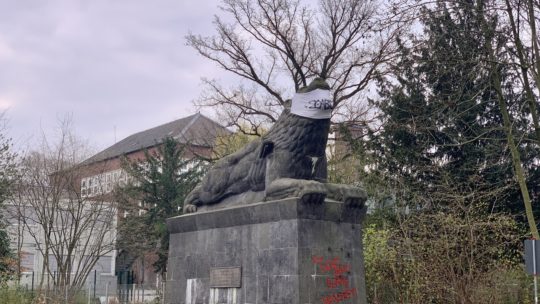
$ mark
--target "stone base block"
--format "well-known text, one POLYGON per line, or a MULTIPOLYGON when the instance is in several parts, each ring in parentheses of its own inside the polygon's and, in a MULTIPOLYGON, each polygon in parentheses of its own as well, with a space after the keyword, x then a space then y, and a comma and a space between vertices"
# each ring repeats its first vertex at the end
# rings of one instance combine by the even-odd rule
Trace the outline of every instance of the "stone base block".
POLYGON ((167 224, 170 232, 170 244, 165 303, 186 304, 328 304, 366 303, 362 245, 361 225, 366 209, 351 209, 339 202, 329 201, 319 205, 303 204, 294 198, 284 200, 265 202, 225 209, 184 215, 169 219, 167 224))

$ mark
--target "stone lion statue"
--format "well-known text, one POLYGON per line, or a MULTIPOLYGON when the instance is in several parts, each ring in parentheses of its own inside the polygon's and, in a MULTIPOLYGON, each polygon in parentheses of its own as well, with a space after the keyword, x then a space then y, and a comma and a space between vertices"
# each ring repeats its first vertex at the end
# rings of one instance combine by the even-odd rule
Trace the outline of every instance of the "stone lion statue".
POLYGON ((333 103, 329 86, 322 78, 317 78, 306 87, 299 90, 292 101, 292 105, 284 110, 279 118, 265 136, 248 144, 240 150, 219 160, 209 171, 198 186, 187 196, 184 205, 184 213, 190 213, 200 210, 209 210, 250 203, 294 197, 298 197, 302 203, 320 204, 327 198, 343 202, 348 206, 358 208, 362 207, 366 199, 366 192, 354 186, 327 183, 327 170, 326 147, 330 125, 330 117, 333 103))

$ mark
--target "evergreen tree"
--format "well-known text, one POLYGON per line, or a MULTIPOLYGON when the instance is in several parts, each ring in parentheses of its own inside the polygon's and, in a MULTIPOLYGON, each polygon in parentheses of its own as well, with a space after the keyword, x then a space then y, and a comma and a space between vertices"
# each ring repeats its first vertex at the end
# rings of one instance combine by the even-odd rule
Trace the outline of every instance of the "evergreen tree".
POLYGON ((203 172, 202 162, 195 160, 185 160, 184 155, 184 147, 171 138, 165 138, 155 153, 145 152, 145 157, 140 160, 124 160, 123 167, 131 178, 127 186, 120 189, 119 197, 125 202, 130 201, 135 203, 130 207, 125 205, 127 210, 133 210, 121 225, 119 233, 119 241, 120 247, 126 248, 136 254, 151 252, 157 253, 158 259, 154 264, 155 270, 163 274, 166 270, 169 241, 169 235, 166 225, 166 219, 178 215, 182 214, 183 202, 186 196, 195 186, 199 181, 203 172))
MULTIPOLYGON (((390 221, 384 218, 376 232, 386 232, 383 240, 389 254, 397 253, 390 262, 376 266, 378 254, 366 255, 366 273, 372 277, 367 287, 372 302, 388 303, 393 302, 416 303, 488 303, 521 302, 504 294, 498 294, 495 287, 515 280, 516 290, 525 289, 511 273, 521 270, 520 238, 525 234, 523 228, 508 211, 524 216, 520 190, 516 181, 498 96, 502 93, 512 120, 513 132, 526 140, 518 141, 518 148, 527 169, 533 168, 538 159, 538 150, 531 147, 526 139, 531 130, 526 114, 521 111, 525 101, 515 69, 508 63, 511 56, 505 25, 500 24, 494 2, 468 0, 459 2, 437 1, 424 7, 419 17, 424 33, 400 42, 401 55, 394 69, 394 79, 381 79, 380 88, 381 98, 375 101, 381 112, 381 129, 370 133, 372 141, 362 146, 374 162, 371 167, 371 175, 379 175, 383 180, 382 187, 390 188, 398 205, 403 204, 415 212, 392 213, 390 221), (493 57, 500 63, 497 70, 502 89, 498 90, 493 79, 493 57), (502 273, 503 281, 492 273, 502 273), (385 283, 389 292, 379 287, 385 283)), ((538 184, 533 175, 529 174, 529 184, 538 184)))
MULTIPOLYGON (((382 132, 373 135, 373 149, 377 156, 379 168, 406 192, 402 198, 406 201, 423 206, 447 206, 457 201, 465 203, 490 203, 490 208, 500 208, 517 197, 512 176, 511 160, 506 149, 502 120, 490 80, 490 72, 485 47, 486 39, 498 39, 482 35, 481 14, 493 27, 497 27, 497 18, 477 9, 475 1, 453 2, 438 1, 434 7, 424 9, 421 20, 424 26, 424 36, 412 40, 413 47, 407 47, 402 43, 402 57, 396 68, 397 82, 383 82, 381 88, 382 99, 378 103, 384 118, 382 132)), ((508 98, 515 105, 519 104, 521 98, 508 90, 508 98)), ((507 82, 512 83, 511 75, 507 74, 507 82)))
POLYGON ((5 227, 0 227, 0 286, 5 284, 6 282, 12 278, 15 272, 15 257, 10 247, 10 239, 6 231, 5 232, 5 227))
MULTIPOLYGON (((18 172, 16 162, 16 155, 11 150, 11 141, 0 134, 0 210, 5 202, 12 194, 12 186, 18 175, 18 172)), ((10 246, 10 237, 5 229, 6 227, 2 212, 0 212, 0 284, 3 284, 13 276, 15 272, 15 256, 10 246)))

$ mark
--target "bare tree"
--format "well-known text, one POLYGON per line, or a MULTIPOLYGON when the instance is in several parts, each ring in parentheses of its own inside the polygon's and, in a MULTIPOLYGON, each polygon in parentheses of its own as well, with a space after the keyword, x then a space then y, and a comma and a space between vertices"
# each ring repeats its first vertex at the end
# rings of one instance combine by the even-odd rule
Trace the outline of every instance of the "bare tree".
POLYGON ((292 93, 308 83, 311 78, 318 76, 326 79, 334 90, 335 109, 334 114, 347 114, 351 109, 350 105, 365 104, 365 91, 375 77, 385 73, 387 63, 395 55, 397 39, 404 34, 408 22, 404 15, 391 13, 391 5, 365 0, 320 0, 315 7, 300 1, 278 0, 223 0, 221 9, 225 17, 216 16, 214 22, 216 35, 208 37, 192 34, 187 35, 187 43, 201 55, 242 80, 239 84, 228 88, 223 86, 215 80, 203 79, 207 89, 196 103, 200 106, 217 107, 219 115, 232 126, 240 127, 249 124, 254 134, 264 122, 274 122, 292 93))
MULTIPOLYGON (((531 234, 535 238, 540 238, 533 211, 533 198, 530 193, 530 187, 527 183, 527 176, 533 171, 526 167, 523 158, 520 154, 519 147, 526 145, 521 138, 526 138, 537 146, 536 148, 540 147, 539 101, 538 96, 540 88, 540 53, 539 46, 540 40, 536 29, 540 22, 538 15, 540 8, 538 1, 529 0, 521 1, 505 0, 501 2, 492 2, 480 0, 475 2, 478 11, 483 12, 488 8, 495 9, 498 17, 503 20, 502 25, 508 24, 507 29, 503 26, 496 28, 486 20, 485 14, 481 14, 482 35, 487 38, 484 46, 488 59, 487 65, 490 70, 490 80, 495 92, 495 96, 502 118, 503 128, 506 135, 506 141, 511 154, 515 178, 518 183, 524 204, 526 216, 531 234), (525 130, 520 132, 514 125, 518 120, 519 112, 511 111, 510 100, 506 94, 503 78, 503 70, 509 67, 517 67, 516 72, 521 82, 516 84, 517 90, 522 91, 527 105, 523 108, 529 111, 532 127, 527 126, 525 130), (503 39, 497 39, 497 32, 504 32, 508 32, 503 39), (510 56, 501 56, 505 50, 510 56), (529 128, 534 135, 528 136, 529 128), (510 41, 505 43, 506 38, 510 41)), ((536 156, 533 163, 539 161, 536 156)))
POLYGON ((504 12, 500 15, 506 19, 510 29, 510 38, 512 42, 512 54, 515 60, 515 65, 518 69, 528 106, 528 110, 530 114, 535 133, 534 141, 540 146, 540 124, 539 120, 540 108, 540 103, 538 97, 540 93, 540 36, 537 29, 540 25, 540 2, 532 0, 504 0, 504 12))
POLYGON ((37 152, 30 152, 21 162, 22 177, 16 188, 16 194, 11 202, 17 220, 35 244, 37 253, 43 262, 39 282, 39 288, 49 299, 70 302, 72 298, 84 285, 89 274, 98 263, 99 259, 114 250, 116 214, 116 205, 101 198, 82 195, 80 189, 80 178, 85 168, 77 165, 86 155, 87 151, 82 143, 70 133, 70 124, 63 124, 57 142, 52 143, 45 138, 37 152), (44 290, 44 284, 49 284, 53 291, 44 290))

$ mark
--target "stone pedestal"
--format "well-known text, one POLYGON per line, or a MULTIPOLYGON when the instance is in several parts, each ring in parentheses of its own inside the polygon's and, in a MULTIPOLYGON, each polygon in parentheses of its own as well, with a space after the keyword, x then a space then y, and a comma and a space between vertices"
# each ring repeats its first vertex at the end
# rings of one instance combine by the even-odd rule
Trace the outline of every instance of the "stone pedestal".
POLYGON ((338 202, 327 201, 323 204, 304 204, 293 198, 212 211, 184 215, 169 219, 167 223, 170 233, 170 245, 165 303, 184 304, 324 304, 366 303, 362 245, 361 223, 366 209, 351 209, 338 202))

